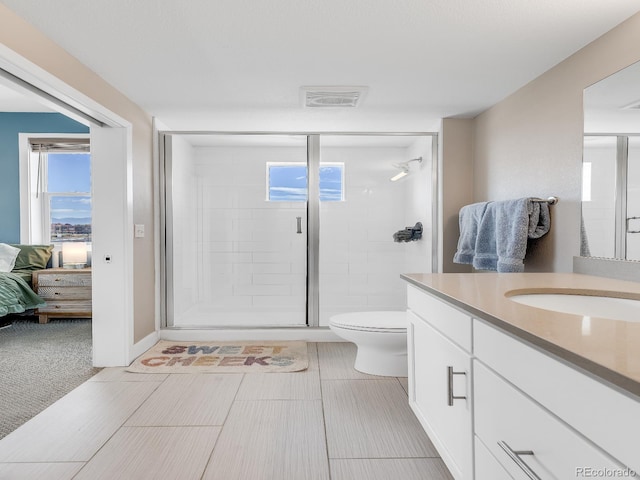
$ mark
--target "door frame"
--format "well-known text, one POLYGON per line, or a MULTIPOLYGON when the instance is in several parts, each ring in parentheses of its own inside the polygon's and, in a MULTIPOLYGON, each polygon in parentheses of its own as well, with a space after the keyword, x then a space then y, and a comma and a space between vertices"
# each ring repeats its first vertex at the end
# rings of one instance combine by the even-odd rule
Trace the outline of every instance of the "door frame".
POLYGON ((39 101, 51 109, 90 127, 93 165, 101 174, 92 177, 93 228, 99 232, 110 232, 104 239, 94 238, 94 266, 92 270, 93 284, 93 319, 92 323, 93 365, 100 367, 128 365, 134 357, 133 332, 133 274, 132 151, 132 126, 130 122, 4 45, 0 45, 0 82, 21 93, 39 101), (99 141, 93 146, 94 137, 111 130, 107 135, 115 144, 109 145, 99 141), (112 263, 106 263, 103 256, 113 254, 112 263), (113 285, 118 285, 118 290, 114 299, 113 285))

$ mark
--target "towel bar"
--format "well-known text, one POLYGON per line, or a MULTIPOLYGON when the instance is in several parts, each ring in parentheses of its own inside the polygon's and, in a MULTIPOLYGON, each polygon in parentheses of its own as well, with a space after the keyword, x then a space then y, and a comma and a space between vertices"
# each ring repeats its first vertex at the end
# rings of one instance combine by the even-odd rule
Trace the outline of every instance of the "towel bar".
POLYGON ((533 198, 530 200, 537 202, 545 202, 549 204, 550 205, 555 205, 559 201, 558 197, 552 196, 551 196, 546 199, 537 198, 533 198))

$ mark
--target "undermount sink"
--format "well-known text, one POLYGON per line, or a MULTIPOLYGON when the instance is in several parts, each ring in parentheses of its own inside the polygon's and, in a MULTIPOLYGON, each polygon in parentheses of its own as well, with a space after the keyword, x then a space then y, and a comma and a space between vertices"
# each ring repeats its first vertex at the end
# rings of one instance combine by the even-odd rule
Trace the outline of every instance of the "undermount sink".
POLYGON ((522 304, 546 310, 583 316, 604 318, 634 322, 640 322, 640 300, 599 295, 591 295, 553 292, 555 293, 526 293, 509 295, 508 298, 513 301, 522 304))

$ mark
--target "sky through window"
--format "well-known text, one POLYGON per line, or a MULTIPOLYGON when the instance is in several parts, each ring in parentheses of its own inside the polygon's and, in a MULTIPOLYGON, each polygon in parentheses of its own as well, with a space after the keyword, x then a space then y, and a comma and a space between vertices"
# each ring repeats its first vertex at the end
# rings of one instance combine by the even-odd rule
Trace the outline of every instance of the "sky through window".
MULTIPOLYGON (((301 201, 303 202, 307 200, 307 166, 303 164, 268 164, 268 201, 301 201)), ((320 201, 342 201, 344 198, 343 192, 344 164, 328 164, 326 165, 321 165, 319 174, 320 180, 320 201)))

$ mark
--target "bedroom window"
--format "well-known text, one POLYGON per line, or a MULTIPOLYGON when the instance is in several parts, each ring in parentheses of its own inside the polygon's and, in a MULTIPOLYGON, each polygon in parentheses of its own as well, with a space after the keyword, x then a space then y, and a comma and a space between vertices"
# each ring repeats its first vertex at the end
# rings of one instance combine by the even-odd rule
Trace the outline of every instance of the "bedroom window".
POLYGON ((91 159, 88 138, 55 140, 42 138, 29 138, 28 182, 29 238, 30 243, 60 244, 64 242, 91 242, 91 159))
POLYGON ((90 153, 47 153, 47 186, 44 192, 45 218, 49 225, 45 228, 49 233, 51 242, 76 241, 91 242, 91 196, 90 192, 91 176, 90 153))
MULTIPOLYGON (((293 163, 267 162, 267 201, 307 201, 307 167, 305 163, 293 163)), ((319 177, 320 201, 344 201, 344 163, 327 163, 320 164, 319 177)))

